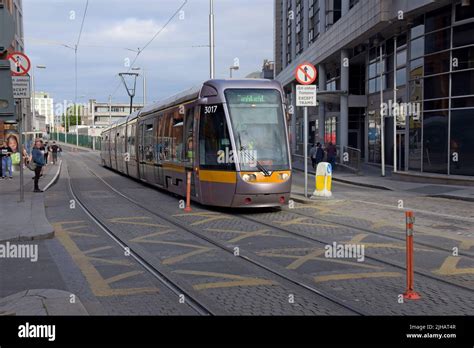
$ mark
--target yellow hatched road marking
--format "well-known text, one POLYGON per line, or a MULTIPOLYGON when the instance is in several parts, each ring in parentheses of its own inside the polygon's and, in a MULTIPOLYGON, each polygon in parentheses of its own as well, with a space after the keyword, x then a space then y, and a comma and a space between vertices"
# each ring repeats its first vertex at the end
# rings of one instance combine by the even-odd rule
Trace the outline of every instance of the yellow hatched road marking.
POLYGON ((205 283, 193 285, 194 290, 199 290, 219 288, 226 288, 242 286, 253 286, 274 285, 278 283, 270 280, 258 278, 250 277, 246 277, 238 275, 229 274, 212 272, 199 271, 185 270, 179 270, 175 272, 180 274, 202 276, 213 277, 217 278, 230 279, 230 281, 223 281, 219 282, 205 283))
POLYGON ((203 218, 205 219, 197 221, 190 224, 192 226, 204 224, 208 222, 217 221, 217 220, 234 219, 233 217, 224 215, 225 214, 210 212, 199 212, 195 213, 189 213, 172 215, 175 217, 192 216, 204 217, 203 218))
POLYGON ((165 225, 147 222, 137 221, 134 220, 151 220, 151 218, 147 217, 127 217, 123 218, 113 218, 108 220, 113 223, 132 225, 144 226, 155 227, 163 228, 167 228, 170 227, 165 225))
POLYGON ((286 221, 273 221, 283 226, 300 225, 304 225, 316 227, 326 227, 343 228, 343 227, 331 224, 322 224, 314 222, 307 222, 307 220, 313 219, 309 217, 299 217, 294 219, 286 221))
POLYGON ((460 256, 448 256, 443 263, 440 268, 432 272, 434 273, 442 275, 451 275, 470 274, 474 274, 474 268, 457 268, 457 264, 458 264, 461 258, 460 256))
POLYGON ((403 275, 398 272, 373 272, 369 273, 357 273, 337 274, 321 276, 314 277, 315 282, 337 281, 340 280, 348 280, 363 279, 372 278, 395 277, 402 277, 403 275))
MULTIPOLYGON (((156 288, 121 288, 115 289, 110 287, 107 279, 104 279, 92 263, 91 260, 98 260, 109 263, 114 263, 117 261, 89 257, 81 251, 75 242, 73 241, 64 225, 72 222, 67 222, 65 223, 54 223, 53 225, 56 236, 71 256, 76 264, 79 268, 89 284, 91 290, 96 297, 121 296, 134 295, 132 294, 155 293, 160 291, 156 288)), ((108 279, 112 282, 120 276, 120 275, 108 279)), ((130 276, 128 272, 123 275, 125 278, 130 276)))
POLYGON ((272 234, 268 234, 272 230, 265 229, 254 231, 245 231, 233 230, 219 229, 207 228, 204 230, 214 232, 229 233, 240 234, 240 236, 239 236, 226 241, 229 243, 234 243, 242 240, 248 238, 259 236, 276 237, 287 238, 291 238, 291 237, 280 235, 272 234))

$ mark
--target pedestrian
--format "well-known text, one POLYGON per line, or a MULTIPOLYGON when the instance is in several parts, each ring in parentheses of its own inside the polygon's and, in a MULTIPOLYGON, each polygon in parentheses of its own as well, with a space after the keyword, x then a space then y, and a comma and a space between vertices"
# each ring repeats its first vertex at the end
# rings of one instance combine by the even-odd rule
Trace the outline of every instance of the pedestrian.
POLYGON ((48 142, 45 142, 43 148, 45 167, 48 163, 49 147, 48 142))
POLYGON ((337 153, 337 149, 335 145, 331 142, 329 142, 327 148, 326 147, 327 161, 331 164, 333 171, 335 168, 337 153))
POLYGON ((45 164, 45 159, 44 152, 42 152, 42 148, 44 149, 43 141, 40 139, 35 140, 35 145, 32 151, 32 155, 30 160, 34 162, 36 166, 34 172, 35 172, 34 183, 34 192, 43 192, 43 191, 39 189, 38 183, 41 175, 42 169, 45 164))
POLYGON ((57 163, 57 159, 58 155, 59 147, 56 143, 57 142, 53 141, 53 145, 50 146, 50 148, 52 155, 52 159, 53 165, 57 163))
POLYGON ((310 150, 309 155, 311 159, 312 164, 312 168, 315 169, 316 169, 316 154, 317 150, 316 143, 313 143, 313 144, 310 150))
POLYGON ((13 152, 13 151, 10 146, 7 145, 7 142, 3 141, 3 143, 0 149, 2 164, 2 179, 6 179, 6 177, 7 171, 9 175, 9 179, 12 179, 12 161, 11 156, 13 152))
POLYGON ((324 160, 324 151, 322 148, 321 142, 320 144, 319 141, 316 145, 315 167, 317 168, 318 164, 324 160))

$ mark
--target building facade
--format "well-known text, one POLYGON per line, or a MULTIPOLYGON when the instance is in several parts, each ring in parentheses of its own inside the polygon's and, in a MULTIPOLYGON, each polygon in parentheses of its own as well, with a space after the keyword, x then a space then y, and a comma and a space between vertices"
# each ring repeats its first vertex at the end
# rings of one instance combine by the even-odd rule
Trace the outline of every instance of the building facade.
MULTIPOLYGON (((35 110, 35 118, 38 118, 38 116, 44 116, 44 123, 45 123, 44 127, 52 130, 55 122, 54 111, 55 113, 54 106, 54 102, 53 98, 51 98, 49 93, 45 92, 34 92, 35 104, 34 102, 35 110)), ((41 128, 39 124, 36 124, 40 121, 35 120, 34 129, 41 130, 47 130, 42 128, 41 128)))
MULTIPOLYGON (((309 142, 336 143, 344 154, 356 149, 366 163, 380 164, 383 157, 387 165, 395 165, 398 171, 405 171, 474 176, 474 138, 468 135, 474 131, 474 0, 391 0, 275 0, 275 78, 282 83, 293 111, 290 128, 293 155, 303 155, 303 111, 295 106, 296 81, 293 74, 300 63, 309 62, 318 67, 318 106, 309 108, 309 142)), ((340 156, 343 164, 345 156, 340 156)))
MULTIPOLYGON (((0 0, 0 7, 9 12, 13 20, 14 32, 14 36, 12 42, 7 46, 6 55, 12 52, 17 51, 24 52, 25 50, 24 40, 22 0, 0 0)), ((24 99, 20 101, 19 109, 22 114, 24 119, 31 118, 31 101, 28 99, 24 99)), ((5 138, 7 133, 11 132, 17 129, 17 125, 13 124, 5 123, 0 119, 0 142, 5 138)))
MULTIPOLYGON (((86 114, 84 118, 84 124, 98 128, 105 128, 114 122, 118 121, 127 117, 130 113, 130 105, 127 103, 116 103, 98 102, 94 99, 90 99, 88 105, 85 109, 86 114)), ((134 104, 132 110, 134 112, 142 108, 144 104, 134 104)))

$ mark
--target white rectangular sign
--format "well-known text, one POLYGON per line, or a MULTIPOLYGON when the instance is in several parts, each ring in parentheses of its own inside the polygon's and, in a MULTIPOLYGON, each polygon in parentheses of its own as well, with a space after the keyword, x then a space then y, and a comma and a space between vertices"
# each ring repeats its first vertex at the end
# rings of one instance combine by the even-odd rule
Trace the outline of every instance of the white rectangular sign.
POLYGON ((30 88, 30 77, 28 76, 12 76, 13 96, 16 99, 27 99, 31 97, 30 88))
POLYGON ((317 86, 315 85, 297 85, 296 88, 296 106, 317 106, 317 86))

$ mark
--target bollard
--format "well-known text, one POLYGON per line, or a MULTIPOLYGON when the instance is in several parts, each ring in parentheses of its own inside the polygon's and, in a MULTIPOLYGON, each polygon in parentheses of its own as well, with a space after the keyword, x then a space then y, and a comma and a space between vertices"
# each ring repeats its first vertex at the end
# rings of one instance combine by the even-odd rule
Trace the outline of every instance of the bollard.
POLYGON ((315 186, 315 190, 313 193, 313 197, 331 197, 332 195, 331 189, 332 183, 332 167, 330 163, 322 162, 317 165, 316 171, 315 186))
POLYGON ((408 211, 405 213, 406 219, 406 263, 407 271, 406 269, 407 288, 403 296, 405 299, 414 300, 421 299, 421 295, 414 290, 414 257, 413 236, 414 214, 412 211, 408 211))
POLYGON ((189 171, 187 173, 187 182, 186 201, 186 206, 184 210, 186 212, 191 212, 192 210, 190 205, 191 193, 191 177, 192 173, 193 172, 189 171))

